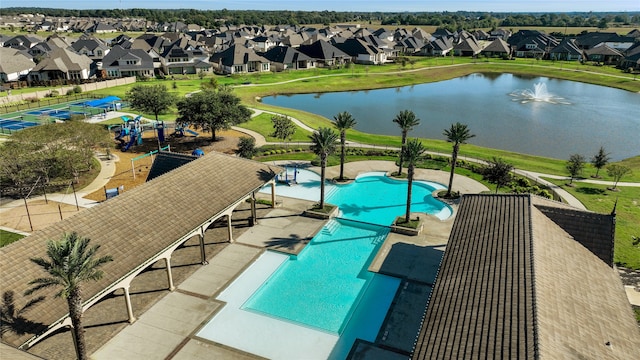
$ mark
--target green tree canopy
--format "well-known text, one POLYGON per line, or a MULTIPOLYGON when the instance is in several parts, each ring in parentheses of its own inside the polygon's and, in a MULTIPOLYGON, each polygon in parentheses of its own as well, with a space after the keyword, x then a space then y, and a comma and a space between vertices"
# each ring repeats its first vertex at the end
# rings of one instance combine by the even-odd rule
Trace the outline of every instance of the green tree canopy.
POLYGON ((399 162, 399 166, 398 175, 402 174, 403 161, 406 141, 408 133, 411 130, 420 123, 420 119, 418 119, 413 111, 409 110, 401 110, 396 116, 393 120, 401 129, 402 142, 402 148, 400 153, 399 162))
POLYGON ((240 157, 250 159, 256 154, 256 149, 255 147, 256 143, 254 137, 248 137, 242 136, 244 137, 240 137, 238 144, 238 148, 236 152, 240 157))
POLYGON ((126 100, 130 103, 132 107, 146 113, 151 113, 155 115, 155 120, 158 121, 158 115, 166 111, 174 104, 176 100, 173 94, 169 93, 165 85, 161 84, 157 84, 155 85, 135 85, 126 92, 126 100))
POLYGON ((285 142, 285 143, 291 140, 291 137, 295 134, 296 126, 293 122, 288 116, 279 115, 275 115, 271 117, 274 130, 271 136, 272 136, 285 142))
POLYGON ((421 141, 417 138, 408 141, 406 145, 405 154, 405 158, 407 162, 408 187, 406 205, 405 218, 405 222, 409 223, 410 219, 411 205, 412 189, 412 185, 414 177, 415 167, 417 163, 420 159, 425 150, 425 149, 421 141))
POLYGON ((631 172, 630 168, 626 166, 617 164, 613 164, 607 167, 607 169, 608 175, 614 178, 614 185, 613 189, 617 188, 618 181, 619 182, 623 176, 631 172))
POLYGON ((251 111, 240 103, 240 99, 233 93, 231 88, 223 87, 217 90, 215 89, 205 89, 181 100, 177 104, 179 116, 176 121, 186 125, 192 125, 197 128, 212 132, 212 140, 216 140, 216 131, 228 129, 232 126, 249 120, 251 115, 251 111))
POLYGON ((583 155, 577 154, 572 154, 566 164, 566 168, 570 175, 570 185, 573 181, 573 179, 577 177, 581 173, 583 169, 585 164, 585 160, 583 155))
POLYGON ((496 184, 496 193, 498 193, 499 188, 506 185, 510 182, 512 177, 510 172, 514 169, 513 165, 509 164, 505 162, 500 158, 494 157, 483 170, 483 178, 491 183, 496 184))
POLYGON ((610 159, 609 155, 610 154, 605 151, 604 147, 601 146, 597 154, 594 155, 591 160, 591 163, 597 170, 595 175, 596 179, 600 170, 601 169, 605 166, 606 166, 610 159))
POLYGON ((462 124, 459 122, 455 122, 457 123, 451 125, 449 129, 445 129, 443 133, 447 141, 453 143, 452 150, 451 168, 450 173, 449 183, 446 195, 447 197, 451 196, 452 187, 453 183, 453 179, 457 162, 458 155, 461 144, 465 144, 469 139, 475 137, 475 134, 471 134, 466 124, 462 124))

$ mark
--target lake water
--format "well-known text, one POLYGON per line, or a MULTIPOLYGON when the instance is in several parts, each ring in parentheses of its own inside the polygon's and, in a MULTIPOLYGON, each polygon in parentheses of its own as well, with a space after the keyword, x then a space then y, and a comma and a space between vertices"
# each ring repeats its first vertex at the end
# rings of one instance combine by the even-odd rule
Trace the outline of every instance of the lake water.
POLYGON ((349 111, 357 121, 356 130, 374 134, 400 135, 400 130, 392 120, 402 110, 408 109, 415 112, 421 123, 409 133, 409 137, 444 139, 442 131, 456 121, 467 124, 476 137, 471 139, 470 143, 482 146, 567 160, 571 154, 578 153, 589 159, 597 152, 600 146, 604 146, 614 160, 640 155, 640 94, 622 90, 576 82, 539 77, 522 77, 509 74, 473 74, 468 76, 439 82, 387 89, 313 94, 285 95, 262 98, 265 104, 298 109, 318 114, 331 119, 340 112, 349 111), (560 97, 561 101, 528 101, 516 95, 526 91, 533 92, 537 84, 545 84, 547 92, 553 97, 560 97))

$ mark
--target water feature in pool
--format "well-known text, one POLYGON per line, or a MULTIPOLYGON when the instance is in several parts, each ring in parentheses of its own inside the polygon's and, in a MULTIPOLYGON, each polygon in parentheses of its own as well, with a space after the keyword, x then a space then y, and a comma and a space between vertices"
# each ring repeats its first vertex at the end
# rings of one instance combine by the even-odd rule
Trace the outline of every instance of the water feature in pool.
MULTIPOLYGON (((600 146, 604 146, 614 161, 638 155, 637 136, 640 130, 640 94, 617 89, 577 82, 539 77, 523 77, 510 74, 474 74, 450 80, 389 89, 266 97, 261 100, 266 104, 298 109, 318 114, 330 119, 339 112, 348 111, 358 120, 355 129, 369 133, 398 136, 399 132, 397 125, 391 121, 401 110, 411 109, 423 122, 412 130, 412 137, 443 139, 442 131, 456 121, 465 122, 476 136, 471 140, 471 144, 567 160, 570 154, 578 153, 587 156, 596 152, 600 146), (536 95, 536 84, 544 84, 546 94, 552 94, 557 101, 514 101, 514 92, 536 95)), ((543 85, 539 85, 538 95, 542 95, 543 85)))

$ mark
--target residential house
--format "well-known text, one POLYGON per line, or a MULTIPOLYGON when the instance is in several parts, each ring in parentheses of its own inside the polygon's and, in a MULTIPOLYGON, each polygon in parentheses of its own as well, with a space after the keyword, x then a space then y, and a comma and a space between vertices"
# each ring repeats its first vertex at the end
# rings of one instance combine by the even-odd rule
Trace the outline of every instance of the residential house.
POLYGON ((221 52, 212 55, 209 62, 213 65, 214 70, 220 73, 227 74, 258 72, 270 71, 270 61, 267 59, 259 55, 253 50, 241 45, 232 45, 231 47, 221 52))
POLYGON ((450 37, 437 37, 439 38, 434 38, 423 46, 418 53, 419 55, 428 56, 447 56, 453 49, 453 45, 450 37))
POLYGON ((637 42, 635 45, 628 49, 624 53, 624 58, 620 63, 620 68, 627 70, 627 69, 631 70, 640 71, 640 42, 637 42))
POLYGON ((161 59, 163 66, 163 72, 166 74, 195 74, 201 72, 209 73, 212 69, 211 65, 208 61, 209 57, 209 53, 200 48, 196 49, 190 49, 186 50, 177 46, 174 46, 161 55, 161 59))
POLYGON ((347 54, 351 56, 351 60, 353 63, 366 64, 372 64, 377 65, 386 63, 388 61, 386 52, 371 45, 359 38, 351 38, 339 43, 334 43, 333 45, 347 54))
POLYGON ((31 58, 25 55, 19 50, 6 47, 0 47, 0 66, 0 82, 4 83, 18 81, 29 73, 36 65, 31 58))
POLYGON ((487 57, 500 57, 505 58, 505 57, 509 58, 511 55, 511 48, 509 44, 501 38, 496 38, 484 48, 481 52, 481 54, 487 57))
POLYGON ((412 36, 409 36, 397 42, 393 49, 397 50, 400 53, 407 55, 413 55, 417 54, 424 45, 423 40, 412 36))
POLYGON ((101 22, 97 22, 92 26, 87 29, 87 32, 92 33, 102 34, 109 33, 114 33, 119 31, 110 24, 100 21, 101 22))
POLYGON ((540 59, 547 58, 550 50, 556 47, 559 43, 556 39, 542 32, 534 30, 521 30, 511 36, 507 41, 512 48, 516 57, 531 58, 538 58, 540 59))
POLYGON ((252 40, 254 44, 254 50, 259 53, 267 52, 270 49, 275 46, 276 46, 276 43, 273 38, 272 38, 265 36, 257 36, 252 39, 252 40))
POLYGON ((30 48, 43 41, 44 39, 36 36, 26 35, 17 35, 4 41, 4 47, 10 47, 16 49, 20 49, 25 50, 30 48))
POLYGON ((28 81, 33 82, 57 80, 84 80, 89 79, 92 75, 92 60, 84 55, 78 54, 71 49, 63 48, 57 48, 52 51, 29 72, 28 77, 28 81))
POLYGON ((286 46, 274 46, 265 53, 261 55, 271 62, 270 66, 277 71, 289 70, 308 69, 316 67, 314 59, 294 48, 286 46))
POLYGON ((576 44, 574 39, 565 38, 554 48, 549 52, 549 59, 553 60, 575 61, 573 60, 583 61, 584 57, 582 50, 578 48, 576 44))
POLYGON ((111 48, 102 40, 98 38, 92 37, 82 37, 75 42, 70 45, 77 53, 85 55, 94 61, 94 62, 101 61, 106 54, 108 54, 111 48))
POLYGON ((612 49, 603 43, 597 46, 583 51, 587 60, 601 64, 610 65, 616 65, 620 63, 624 57, 618 50, 612 49))
POLYGON ((453 47, 453 51, 456 56, 466 56, 475 57, 480 53, 482 49, 480 45, 476 39, 472 35, 468 34, 468 36, 460 37, 460 42, 453 47))
POLYGON ((144 77, 154 77, 154 63, 152 58, 148 53, 141 49, 125 49, 116 44, 102 60, 102 67, 98 70, 101 70, 105 77, 125 77, 129 76, 144 77))
POLYGON ((351 57, 341 50, 324 40, 319 40, 309 45, 300 45, 299 50, 300 51, 315 60, 318 67, 325 67, 340 66, 351 60, 351 57))

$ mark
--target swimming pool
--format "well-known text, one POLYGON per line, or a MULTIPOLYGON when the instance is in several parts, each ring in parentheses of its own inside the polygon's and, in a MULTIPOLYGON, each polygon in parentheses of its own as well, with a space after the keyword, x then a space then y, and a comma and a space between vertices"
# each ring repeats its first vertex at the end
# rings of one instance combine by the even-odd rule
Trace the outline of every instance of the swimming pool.
POLYGON ((385 227, 353 222, 341 219, 334 219, 329 222, 313 239, 298 256, 294 256, 276 271, 244 305, 243 308, 337 334, 341 334, 355 307, 359 302, 374 274, 367 270, 373 256, 388 234, 389 229, 385 227))
MULTIPOLYGON (((341 207, 340 218, 331 219, 296 257, 268 251, 257 260, 217 298, 228 304, 196 334, 201 337, 271 359, 287 359, 304 357, 310 359, 345 359, 356 339, 374 342, 400 284, 400 279, 367 271, 370 265, 389 232, 389 226, 397 216, 405 214, 407 182, 387 178, 383 172, 374 172, 361 175, 350 185, 327 185, 327 201, 341 207)), ((427 182, 414 182, 411 211, 438 214, 444 218, 450 214, 450 207, 430 197, 433 190, 445 186, 427 182)), ((278 184, 276 194, 292 197, 303 197, 311 201, 319 191, 319 175, 307 170, 297 170, 297 185, 278 184)))

